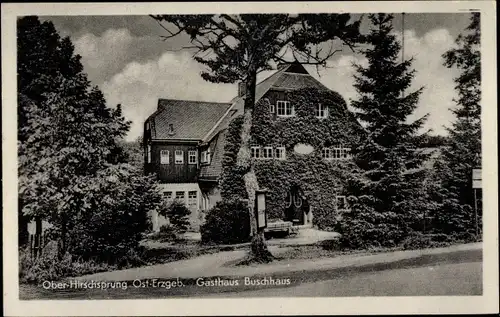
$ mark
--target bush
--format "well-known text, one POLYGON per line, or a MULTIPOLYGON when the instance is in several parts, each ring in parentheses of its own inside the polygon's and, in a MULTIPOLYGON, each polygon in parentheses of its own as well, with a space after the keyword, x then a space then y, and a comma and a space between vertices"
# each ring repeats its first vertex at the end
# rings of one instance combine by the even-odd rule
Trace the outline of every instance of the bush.
POLYGON ((207 214, 205 223, 201 228, 202 243, 208 243, 229 244, 247 242, 250 240, 250 221, 247 206, 242 200, 235 200, 233 201, 219 201, 207 214))
POLYGON ((188 229, 190 225, 189 218, 191 212, 185 205, 185 204, 177 200, 170 204, 166 210, 166 215, 171 223, 172 227, 176 232, 181 234, 185 233, 188 229))
POLYGON ((76 207, 71 213, 67 213, 65 221, 53 221, 54 229, 53 236, 65 243, 65 251, 85 261, 93 260, 113 265, 130 258, 132 250, 139 252, 139 243, 148 227, 148 211, 162 208, 163 199, 154 181, 150 178, 139 175, 134 171, 126 167, 104 170, 101 176, 92 187, 87 188, 84 193, 82 206, 76 207), (66 223, 66 234, 63 238, 62 223, 66 223), (82 208, 86 201, 88 208, 82 208))
POLYGON ((55 281, 67 277, 78 276, 117 269, 116 267, 90 260, 91 261, 75 260, 68 252, 61 258, 58 257, 57 242, 51 240, 43 250, 41 254, 36 259, 31 256, 29 248, 20 249, 19 255, 19 278, 21 283, 34 283, 38 284, 44 281, 55 281))
POLYGON ((179 239, 177 232, 172 225, 162 225, 159 229, 159 231, 154 233, 149 236, 149 239, 161 242, 167 242, 180 240, 179 239))

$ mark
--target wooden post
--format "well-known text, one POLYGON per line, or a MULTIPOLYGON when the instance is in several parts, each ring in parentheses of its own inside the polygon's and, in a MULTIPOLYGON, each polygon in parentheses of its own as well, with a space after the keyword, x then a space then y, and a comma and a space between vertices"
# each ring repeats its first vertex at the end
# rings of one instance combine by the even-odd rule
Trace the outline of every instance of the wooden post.
POLYGON ((474 193, 474 201, 475 219, 475 229, 476 237, 479 234, 478 229, 478 219, 477 202, 477 189, 473 189, 474 193))

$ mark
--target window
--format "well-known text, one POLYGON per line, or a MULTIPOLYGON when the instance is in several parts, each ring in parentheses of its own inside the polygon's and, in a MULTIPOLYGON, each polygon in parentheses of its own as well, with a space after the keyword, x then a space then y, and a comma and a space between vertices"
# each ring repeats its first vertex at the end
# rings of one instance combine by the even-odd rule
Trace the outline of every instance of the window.
POLYGON ((333 149, 327 148, 323 148, 322 153, 323 160, 324 159, 330 160, 333 159, 332 150, 333 149))
POLYGON ((347 147, 344 147, 342 152, 342 158, 345 159, 349 159, 351 158, 350 151, 351 149, 347 147))
POLYGON ((188 151, 188 164, 197 164, 197 151, 195 150, 191 151, 188 151))
POLYGON ((146 122, 146 130, 149 130, 150 129, 150 125, 149 122, 146 122))
POLYGON ((316 106, 316 110, 315 114, 317 118, 324 119, 322 118, 327 118, 328 114, 328 107, 324 105, 320 104, 317 104, 316 106))
POLYGON ((175 164, 183 164, 184 162, 184 158, 183 151, 181 150, 176 150, 175 153, 175 164))
POLYGON ((352 150, 348 147, 340 146, 335 146, 332 148, 323 148, 323 153, 322 157, 325 159, 329 160, 333 159, 340 160, 351 159, 350 150, 352 150))
POLYGON ((169 151, 167 150, 161 150, 160 153, 160 164, 169 164, 169 151))
POLYGON ((151 163, 151 145, 147 145, 147 150, 146 148, 147 154, 146 154, 147 156, 147 163, 151 163))
POLYGON ((337 196, 336 198, 337 206, 337 210, 342 211, 344 211, 349 210, 346 197, 344 196, 337 196))
POLYGON ((271 147, 264 147, 261 153, 263 159, 272 159, 273 157, 273 148, 271 147))
POLYGON ((254 147, 256 146, 252 147, 251 148, 251 157, 254 158, 260 158, 260 147, 254 147))
POLYGON ((270 104, 270 113, 275 113, 275 105, 274 104, 270 104))
POLYGON ((295 207, 299 208, 300 207, 302 206, 302 199, 299 195, 295 194, 293 198, 295 207))
POLYGON ((202 151, 201 156, 201 163, 204 163, 209 164, 210 162, 210 149, 206 149, 208 150, 202 151))
POLYGON ((185 192, 183 191, 178 191, 177 190, 175 199, 185 203, 185 192))
POLYGON ((170 191, 165 191, 164 193, 163 191, 164 197, 166 200, 171 200, 172 198, 172 192, 170 191))
POLYGON ((197 191, 189 191, 188 194, 188 205, 191 207, 196 207, 197 203, 197 191))
POLYGON ((277 146, 279 147, 276 147, 275 152, 275 158, 277 159, 281 159, 281 160, 285 159, 285 147, 281 146, 277 146))
POLYGON ((282 117, 290 117, 295 115, 293 107, 289 101, 277 101, 277 116, 282 117))
POLYGON ((291 192, 288 192, 285 200, 285 207, 288 208, 292 206, 293 198, 291 192))
POLYGON ((333 158, 338 159, 340 159, 342 155, 342 148, 339 146, 335 146, 334 149, 334 154, 333 158))

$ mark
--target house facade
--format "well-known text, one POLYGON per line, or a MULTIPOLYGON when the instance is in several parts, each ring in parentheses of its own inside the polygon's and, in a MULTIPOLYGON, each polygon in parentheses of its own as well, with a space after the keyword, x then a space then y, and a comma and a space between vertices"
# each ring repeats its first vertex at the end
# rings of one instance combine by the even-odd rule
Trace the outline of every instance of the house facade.
MULTIPOLYGON (((244 113, 244 86, 239 84, 238 95, 228 103, 220 103, 163 99, 158 100, 158 109, 144 122, 144 156, 146 173, 156 174, 160 182, 166 199, 170 200, 177 199, 183 201, 192 212, 191 221, 192 229, 197 231, 203 221, 203 214, 221 200, 220 182, 223 165, 224 148, 227 142, 228 129, 232 121, 244 113)), ((313 150, 320 164, 335 164, 337 170, 345 169, 350 157, 350 142, 335 142, 337 134, 339 140, 350 140, 344 136, 352 134, 350 128, 345 130, 333 123, 337 120, 347 120, 351 126, 360 126, 348 110, 344 99, 338 94, 330 90, 309 74, 303 66, 297 62, 278 66, 278 71, 256 85, 256 113, 260 113, 261 119, 255 119, 253 124, 273 132, 280 136, 275 138, 280 142, 266 141, 266 144, 260 144, 264 138, 257 133, 252 137, 251 154, 257 165, 264 168, 270 164, 276 169, 292 168, 288 175, 303 171, 300 167, 284 167, 285 162, 302 164, 301 157, 313 150), (295 101, 294 92, 307 90, 317 92, 318 96, 325 94, 334 100, 334 103, 317 101, 310 105, 303 105, 295 101), (279 132, 288 130, 295 125, 304 130, 289 137, 279 132), (313 138, 308 137, 308 132, 316 130, 324 134, 313 138), (311 143, 308 138, 318 140, 311 143), (333 139, 325 135, 334 135, 333 139)), ((276 211, 272 215, 272 222, 284 221, 300 226, 311 225, 313 218, 313 209, 314 201, 320 198, 315 192, 314 188, 307 190, 308 185, 296 178, 290 181, 282 180, 286 190, 276 192, 272 197, 276 211)), ((348 207, 345 197, 337 187, 333 193, 334 209, 340 210, 348 207)), ((153 230, 157 230, 168 221, 157 215, 152 215, 153 230)), ((265 180, 264 172, 258 172, 258 176, 265 180)), ((329 167, 321 165, 319 169, 325 170, 329 167)))

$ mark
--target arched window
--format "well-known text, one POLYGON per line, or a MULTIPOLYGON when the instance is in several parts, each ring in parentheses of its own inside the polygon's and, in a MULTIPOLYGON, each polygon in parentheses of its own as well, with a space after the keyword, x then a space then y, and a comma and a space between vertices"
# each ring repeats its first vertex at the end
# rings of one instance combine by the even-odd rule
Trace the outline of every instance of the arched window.
POLYGON ((288 192, 285 200, 285 204, 286 208, 288 208, 292 206, 293 196, 292 198, 292 193, 290 192, 288 192))
POLYGON ((297 194, 295 195, 294 196, 294 203, 295 207, 301 207, 302 205, 302 198, 297 194))

